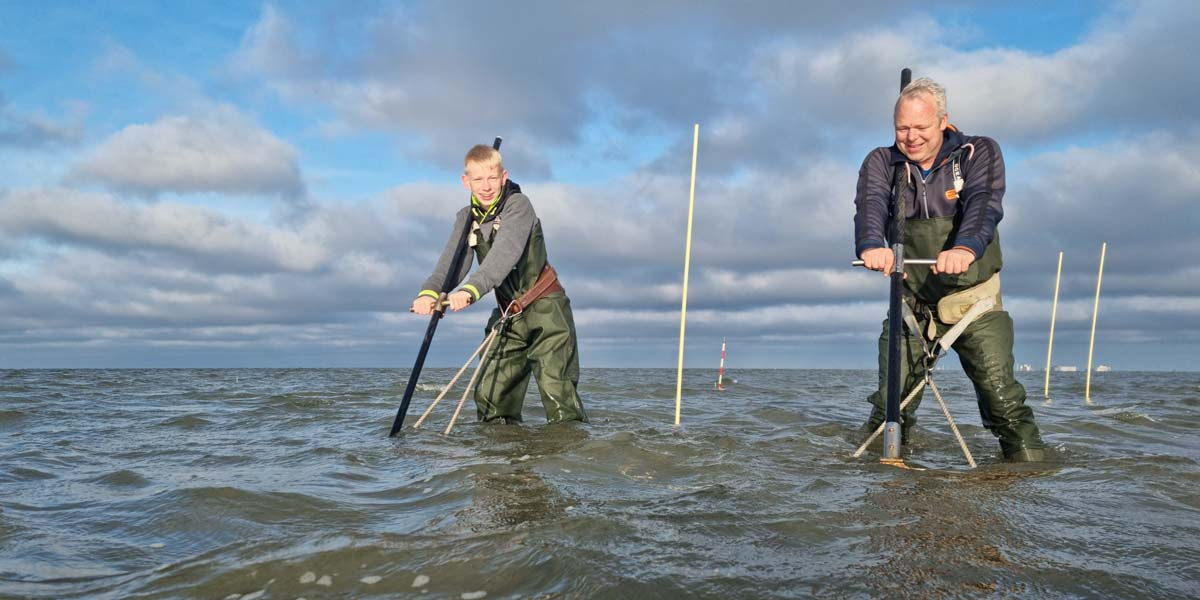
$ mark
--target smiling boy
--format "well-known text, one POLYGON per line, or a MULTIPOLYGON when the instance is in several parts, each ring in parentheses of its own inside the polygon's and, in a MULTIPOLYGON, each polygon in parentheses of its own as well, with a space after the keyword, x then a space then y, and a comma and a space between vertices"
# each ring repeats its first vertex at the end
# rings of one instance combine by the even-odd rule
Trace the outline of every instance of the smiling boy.
POLYGON ((474 254, 480 266, 447 298, 451 310, 460 311, 494 290, 499 306, 494 310, 484 332, 491 332, 506 311, 512 317, 505 321, 485 362, 475 393, 478 419, 485 421, 521 422, 523 402, 531 372, 536 379, 548 422, 588 421, 577 388, 579 374, 577 341, 570 302, 549 263, 541 225, 528 198, 516 183, 509 180, 499 151, 487 145, 476 145, 465 156, 462 183, 471 193, 471 205, 459 211, 448 242, 431 276, 424 282, 422 290, 412 304, 412 311, 424 315, 431 314, 451 266, 460 235, 469 218, 472 222, 468 243, 472 252, 464 254, 463 264, 456 265, 458 273, 467 273, 474 254))

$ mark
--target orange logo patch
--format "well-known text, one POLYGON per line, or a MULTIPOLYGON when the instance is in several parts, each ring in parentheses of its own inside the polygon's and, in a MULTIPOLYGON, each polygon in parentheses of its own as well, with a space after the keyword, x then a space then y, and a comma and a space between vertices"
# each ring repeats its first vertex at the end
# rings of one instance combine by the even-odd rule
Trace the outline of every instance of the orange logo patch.
POLYGON ((952 202, 958 199, 958 191, 952 188, 947 190, 946 190, 944 195, 946 200, 952 202))

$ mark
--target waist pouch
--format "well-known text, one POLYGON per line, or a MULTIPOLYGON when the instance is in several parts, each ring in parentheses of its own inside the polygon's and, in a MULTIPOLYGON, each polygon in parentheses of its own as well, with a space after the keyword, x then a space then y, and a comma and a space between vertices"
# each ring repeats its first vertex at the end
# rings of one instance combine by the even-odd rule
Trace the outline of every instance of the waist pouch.
POLYGON ((961 320, 974 304, 985 298, 993 298, 994 306, 991 310, 1002 310, 1000 282, 1000 275, 998 271, 984 282, 945 296, 937 302, 937 318, 945 324, 954 324, 961 320))

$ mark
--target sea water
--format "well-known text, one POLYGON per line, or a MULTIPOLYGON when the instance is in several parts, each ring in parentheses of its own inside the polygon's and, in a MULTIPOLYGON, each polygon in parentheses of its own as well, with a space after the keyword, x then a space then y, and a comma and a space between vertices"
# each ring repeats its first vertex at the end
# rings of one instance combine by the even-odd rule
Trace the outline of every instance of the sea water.
MULTIPOLYGON (((1015 597, 1178 598, 1200 596, 1200 373, 1102 373, 1093 375, 1090 404, 1084 400, 1084 373, 1054 373, 1049 403, 1042 396, 1042 372, 1021 373, 1049 451, 1042 464, 1004 464, 994 438, 982 427, 969 382, 956 369, 937 372, 937 383, 980 466, 970 470, 933 397, 924 399, 918 436, 904 454, 913 471, 879 464, 877 444, 854 459, 876 374, 865 370, 729 370, 737 382, 718 392, 713 371, 686 370, 680 426, 675 427, 675 370, 586 369, 580 386, 592 423, 546 426, 535 386, 529 390, 523 425, 478 424, 470 399, 451 434, 442 434, 460 394, 452 391, 422 428, 386 437, 407 379, 404 370, 0 370, 0 598, 539 598, 746 598, 1015 597)), ((411 425, 454 372, 431 368, 423 374, 407 422, 411 425)))

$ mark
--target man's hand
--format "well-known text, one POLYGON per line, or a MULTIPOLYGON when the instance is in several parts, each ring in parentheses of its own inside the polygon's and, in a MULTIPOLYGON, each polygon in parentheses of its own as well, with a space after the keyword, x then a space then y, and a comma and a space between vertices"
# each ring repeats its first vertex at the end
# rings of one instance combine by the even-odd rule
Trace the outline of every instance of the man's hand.
POLYGON ((882 271, 885 276, 889 276, 894 268, 895 260, 894 252, 890 249, 886 248, 872 248, 864 251, 860 257, 863 261, 865 267, 871 270, 882 271))
POLYGON ((460 290, 453 293, 448 296, 449 306, 452 310, 457 312, 465 308, 471 304, 473 300, 473 297, 470 292, 464 290, 460 290))
POLYGON ((974 261, 975 257, 974 253, 968 250, 960 248, 954 248, 942 252, 938 255, 936 264, 932 268, 932 273, 937 274, 955 275, 965 272, 974 261))
POLYGON ((417 297, 413 302, 410 311, 420 315, 431 315, 436 304, 436 299, 427 295, 423 295, 417 297))

